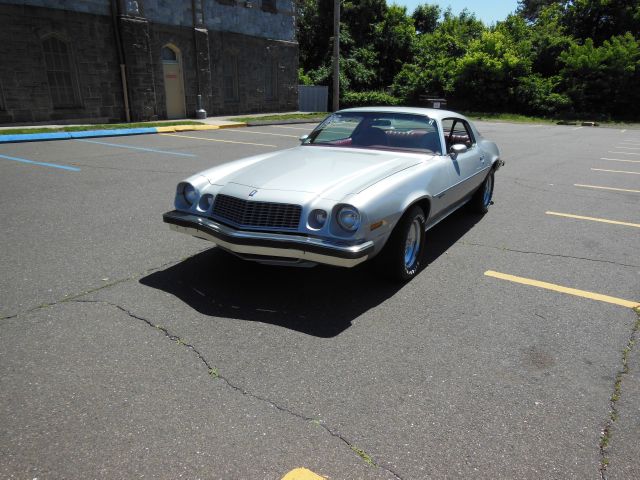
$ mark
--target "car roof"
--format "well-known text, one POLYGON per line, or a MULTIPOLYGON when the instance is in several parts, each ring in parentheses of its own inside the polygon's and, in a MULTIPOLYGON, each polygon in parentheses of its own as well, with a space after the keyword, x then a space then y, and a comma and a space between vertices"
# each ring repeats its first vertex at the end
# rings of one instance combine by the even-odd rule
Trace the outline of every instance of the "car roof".
POLYGON ((451 117, 458 117, 467 120, 463 115, 452 111, 439 109, 415 107, 380 106, 373 106, 371 107, 362 107, 339 110, 340 113, 374 112, 387 113, 405 113, 410 114, 425 115, 430 118, 440 120, 451 117))

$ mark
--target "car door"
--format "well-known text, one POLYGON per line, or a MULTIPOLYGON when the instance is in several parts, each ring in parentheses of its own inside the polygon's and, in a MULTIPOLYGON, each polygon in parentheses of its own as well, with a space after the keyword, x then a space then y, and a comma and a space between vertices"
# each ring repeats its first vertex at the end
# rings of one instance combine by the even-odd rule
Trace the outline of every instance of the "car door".
POLYGON ((443 132, 446 149, 450 159, 449 168, 451 186, 447 193, 449 198, 448 204, 451 205, 459 202, 472 193, 480 184, 482 180, 482 173, 486 165, 486 158, 477 143, 469 124, 462 118, 447 118, 442 121, 443 132), (454 154, 451 149, 453 145, 462 144, 468 148, 465 152, 454 154))

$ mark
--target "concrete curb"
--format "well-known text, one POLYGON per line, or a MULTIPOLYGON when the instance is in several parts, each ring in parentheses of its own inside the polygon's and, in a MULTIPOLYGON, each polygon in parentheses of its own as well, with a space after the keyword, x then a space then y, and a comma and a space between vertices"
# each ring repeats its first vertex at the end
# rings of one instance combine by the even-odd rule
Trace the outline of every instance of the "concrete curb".
POLYGON ((226 128, 232 128, 247 127, 246 123, 238 122, 234 124, 220 125, 181 125, 161 127, 147 127, 143 128, 91 130, 84 131, 66 132, 39 133, 29 134, 0 135, 0 143, 13 143, 39 141, 59 140, 85 138, 139 135, 146 134, 171 133, 189 131, 214 130, 226 128))

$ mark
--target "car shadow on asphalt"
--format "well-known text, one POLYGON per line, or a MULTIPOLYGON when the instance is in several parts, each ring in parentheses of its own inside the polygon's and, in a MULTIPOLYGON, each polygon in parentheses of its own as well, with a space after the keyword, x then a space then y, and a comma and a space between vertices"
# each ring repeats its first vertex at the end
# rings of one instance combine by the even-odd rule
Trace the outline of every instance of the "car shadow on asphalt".
MULTIPOLYGON (((191 257, 162 271, 155 272, 141 279, 140 284, 170 293, 200 313, 209 316, 272 324, 322 338, 330 338, 338 335, 349 327, 355 319, 394 295, 403 285, 390 283, 371 261, 350 269, 319 266, 312 268, 299 268, 270 266, 244 261, 214 247, 191 257)), ((427 266, 435 261, 477 223, 483 217, 463 212, 457 212, 428 232, 426 262, 427 266)))

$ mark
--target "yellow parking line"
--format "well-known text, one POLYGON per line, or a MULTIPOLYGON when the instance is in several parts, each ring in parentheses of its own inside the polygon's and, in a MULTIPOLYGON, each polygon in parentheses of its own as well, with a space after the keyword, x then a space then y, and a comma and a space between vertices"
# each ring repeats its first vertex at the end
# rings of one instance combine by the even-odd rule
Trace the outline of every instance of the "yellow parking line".
POLYGON ((314 123, 312 127, 295 127, 279 125, 273 125, 273 127, 278 128, 286 129, 303 130, 309 131, 313 130, 314 127, 315 129, 315 125, 314 123))
POLYGON ((640 228, 640 224, 611 220, 600 218, 583 216, 571 214, 561 213, 557 212, 547 211, 546 214, 550 215, 563 217, 575 219, 586 220, 604 223, 640 228))
POLYGON ((617 188, 611 187, 598 186, 590 185, 579 184, 575 184, 573 185, 577 187, 588 188, 599 189, 615 191, 627 192, 636 193, 640 193, 640 190, 626 189, 617 188))
POLYGON ((629 308, 636 308, 640 307, 640 303, 609 296, 587 291, 570 288, 554 284, 497 272, 488 270, 483 275, 495 278, 536 287, 580 297, 617 305, 629 308))
POLYGON ((627 171, 611 170, 605 169, 591 168, 592 171, 599 171, 603 172, 616 173, 633 174, 640 175, 640 172, 627 171))
POLYGON ((235 133, 256 134, 269 135, 274 136, 287 137, 294 138, 298 138, 298 136, 296 135, 289 135, 285 134, 273 133, 262 132, 252 131, 248 129, 242 129, 238 130, 229 130, 235 133))
POLYGON ((309 470, 305 468, 297 468, 292 470, 285 475, 281 480, 325 480, 325 477, 320 476, 309 470))
POLYGON ((615 161, 629 163, 640 163, 640 160, 633 160, 623 159, 619 159, 603 157, 602 156, 601 160, 611 161, 615 161))
POLYGON ((194 139, 206 141, 218 142, 227 143, 238 144, 258 146, 270 147, 277 148, 277 145, 261 144, 257 143, 243 142, 234 141, 218 139, 214 139, 198 137, 183 135, 171 134, 165 133, 159 135, 177 137, 181 138, 194 139))

